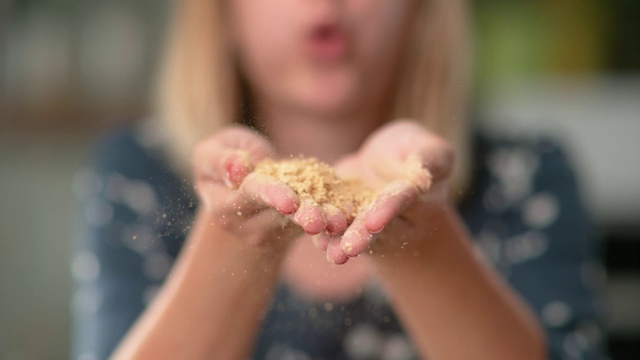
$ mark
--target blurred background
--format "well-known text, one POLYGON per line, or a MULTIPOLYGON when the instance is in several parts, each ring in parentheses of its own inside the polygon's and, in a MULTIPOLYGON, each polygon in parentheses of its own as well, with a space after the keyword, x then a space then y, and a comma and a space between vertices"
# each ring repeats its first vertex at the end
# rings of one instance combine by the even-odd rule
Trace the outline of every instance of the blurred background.
MULTIPOLYGON (((71 290, 71 252, 76 212, 74 193, 78 191, 82 171, 96 138, 111 129, 138 122, 149 114, 148 99, 166 21, 167 0, 4 0, 0 2, 0 359, 58 359, 69 358, 71 290)), ((640 0, 474 0, 473 4, 477 70, 474 103, 480 126, 493 133, 522 134, 555 134, 563 139, 579 171, 586 200, 603 234, 607 276, 605 293, 609 351, 614 359, 640 359, 640 159, 640 0)))

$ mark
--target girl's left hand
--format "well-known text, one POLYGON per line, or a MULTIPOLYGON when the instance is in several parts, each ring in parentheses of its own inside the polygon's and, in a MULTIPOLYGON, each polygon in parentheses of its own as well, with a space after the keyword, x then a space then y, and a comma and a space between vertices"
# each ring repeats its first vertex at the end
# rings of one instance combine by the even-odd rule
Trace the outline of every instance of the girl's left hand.
POLYGON ((357 216, 353 222, 341 236, 331 236, 326 233, 315 235, 314 243, 327 251, 327 258, 331 261, 340 264, 363 253, 367 253, 379 256, 398 254, 401 249, 409 250, 417 241, 424 241, 433 226, 428 220, 448 206, 448 183, 454 160, 453 151, 448 143, 419 124, 411 121, 394 121, 372 134, 357 153, 347 156, 337 164, 338 173, 344 177, 358 177, 368 186, 375 189, 381 189, 371 206, 357 216))

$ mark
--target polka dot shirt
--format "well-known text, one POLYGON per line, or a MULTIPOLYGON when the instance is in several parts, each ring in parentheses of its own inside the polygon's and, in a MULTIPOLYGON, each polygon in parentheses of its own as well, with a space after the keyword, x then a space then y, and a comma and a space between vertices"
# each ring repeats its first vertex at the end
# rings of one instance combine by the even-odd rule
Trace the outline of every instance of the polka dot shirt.
MULTIPOLYGON (((596 295, 605 277, 594 236, 594 230, 578 195, 579 189, 565 154, 551 141, 497 140, 477 136, 473 150, 475 165, 473 186, 459 206, 459 211, 474 239, 477 251, 492 266, 496 268, 530 305, 546 328, 552 359, 604 359, 599 299, 596 295)), ((107 358, 162 285, 190 230, 197 205, 190 183, 179 178, 163 158, 158 139, 147 130, 117 132, 102 141, 95 154, 91 167, 78 173, 74 182, 74 190, 81 204, 79 238, 71 267, 75 282, 72 307, 75 319, 74 358, 84 360, 107 358)), ((264 323, 254 351, 254 359, 281 360, 388 359, 418 359, 416 351, 377 283, 372 282, 361 297, 348 303, 315 303, 299 298, 282 284, 278 289, 264 323)))

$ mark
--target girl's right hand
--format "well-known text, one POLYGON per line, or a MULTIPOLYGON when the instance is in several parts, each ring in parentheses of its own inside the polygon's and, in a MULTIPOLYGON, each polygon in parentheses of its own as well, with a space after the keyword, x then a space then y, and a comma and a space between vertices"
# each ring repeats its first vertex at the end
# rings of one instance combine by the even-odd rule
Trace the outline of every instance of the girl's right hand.
POLYGON ((248 128, 235 126, 223 130, 208 138, 196 146, 194 153, 195 184, 201 203, 199 211, 208 221, 214 222, 244 244, 249 246, 279 249, 285 248, 304 231, 308 234, 317 234, 325 231, 340 232, 347 226, 343 214, 328 216, 321 206, 311 201, 301 201, 295 192, 286 184, 276 179, 252 173, 257 163, 266 158, 276 158, 276 152, 272 145, 264 138, 248 128))

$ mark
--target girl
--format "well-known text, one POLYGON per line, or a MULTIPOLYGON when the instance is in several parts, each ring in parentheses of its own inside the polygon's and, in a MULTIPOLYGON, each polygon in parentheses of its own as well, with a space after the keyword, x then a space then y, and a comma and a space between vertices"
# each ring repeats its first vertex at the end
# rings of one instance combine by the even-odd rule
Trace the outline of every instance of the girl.
POLYGON ((100 149, 97 161, 98 186, 87 203, 103 217, 88 217, 89 234, 80 254, 76 313, 78 318, 78 356, 106 358, 115 348, 114 359, 243 359, 249 357, 272 359, 541 359, 548 356, 546 335, 522 294, 551 328, 549 347, 556 356, 597 356, 595 312, 589 289, 579 281, 579 269, 589 257, 588 226, 561 153, 548 143, 494 143, 472 136, 463 112, 467 77, 466 26, 463 0, 229 1, 187 0, 177 2, 161 85, 160 120, 140 132, 115 134, 100 149), (287 184, 252 174, 254 167, 265 158, 281 159, 299 155, 315 157, 381 191, 372 205, 348 224, 346 214, 298 197, 287 184), (507 282, 473 250, 471 233, 511 283, 507 282), (404 169, 413 161, 422 169, 417 177, 404 169), (572 225, 572 232, 557 232, 572 225), (94 271, 87 277, 86 264, 94 271))

